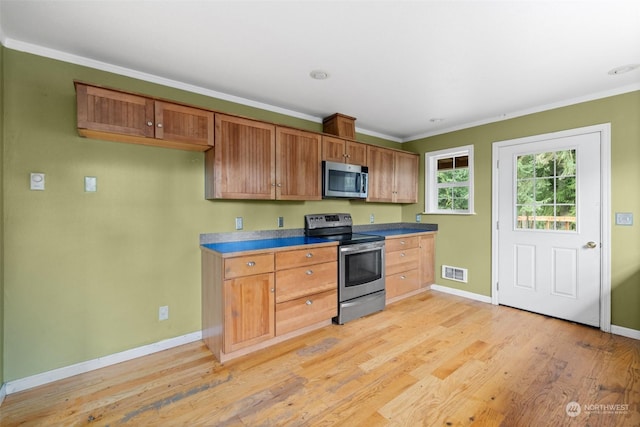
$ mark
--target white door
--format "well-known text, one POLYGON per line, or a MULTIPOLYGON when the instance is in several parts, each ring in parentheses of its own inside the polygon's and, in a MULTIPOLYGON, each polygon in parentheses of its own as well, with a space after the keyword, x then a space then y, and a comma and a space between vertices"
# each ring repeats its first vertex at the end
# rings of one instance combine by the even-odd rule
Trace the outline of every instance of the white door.
POLYGON ((601 132, 592 132, 563 136, 549 135, 525 142, 499 143, 497 150, 498 167, 497 188, 497 285, 498 303, 526 310, 594 326, 600 326, 601 268, 601 132))

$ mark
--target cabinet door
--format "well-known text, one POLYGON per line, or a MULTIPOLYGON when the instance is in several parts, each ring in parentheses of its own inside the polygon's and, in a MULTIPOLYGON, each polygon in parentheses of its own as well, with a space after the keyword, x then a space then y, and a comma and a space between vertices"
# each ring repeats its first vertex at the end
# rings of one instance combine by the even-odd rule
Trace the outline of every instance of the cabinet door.
POLYGON ((394 151, 374 146, 367 146, 367 165, 369 168, 369 184, 367 201, 376 202, 393 202, 394 151))
POLYGON ((276 198, 283 200, 321 200, 321 135, 294 129, 278 127, 276 131, 276 198))
POLYGON ((344 163, 346 160, 346 141, 338 138, 326 136, 322 136, 322 160, 344 163))
POLYGON ((246 199, 275 199, 275 126, 261 122, 224 115, 215 114, 215 140, 214 149, 205 152, 205 190, 207 198, 246 199))
POLYGON ((265 274, 235 278, 224 282, 224 351, 227 353, 265 341, 275 336, 275 326, 274 273, 265 274))
POLYGON ((420 273, 420 282, 422 287, 428 286, 434 283, 435 279, 435 235, 432 234, 420 236, 420 261, 419 265, 420 273))
POLYGON ((84 129, 133 136, 154 138, 154 103, 152 99, 111 90, 86 85, 77 83, 76 87, 77 109, 77 125, 79 129, 84 129))
POLYGON ((394 202, 401 203, 417 203, 419 156, 410 153, 394 152, 394 202))
POLYGON ((346 141, 346 153, 347 163, 358 165, 367 166, 367 146, 368 145, 351 141, 346 141))
POLYGON ((155 117, 156 127, 155 134, 156 138, 160 139, 184 142, 207 146, 214 146, 214 115, 212 112, 186 106, 159 101, 155 101, 155 117))

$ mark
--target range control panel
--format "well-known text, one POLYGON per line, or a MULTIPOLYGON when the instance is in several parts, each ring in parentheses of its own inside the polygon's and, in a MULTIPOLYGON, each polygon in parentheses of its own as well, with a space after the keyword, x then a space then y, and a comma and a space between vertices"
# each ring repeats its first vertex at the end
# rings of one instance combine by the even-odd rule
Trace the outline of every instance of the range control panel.
POLYGON ((323 228, 347 227, 351 227, 353 223, 351 215, 347 213, 336 213, 334 214, 315 214, 305 215, 305 229, 309 230, 323 228))

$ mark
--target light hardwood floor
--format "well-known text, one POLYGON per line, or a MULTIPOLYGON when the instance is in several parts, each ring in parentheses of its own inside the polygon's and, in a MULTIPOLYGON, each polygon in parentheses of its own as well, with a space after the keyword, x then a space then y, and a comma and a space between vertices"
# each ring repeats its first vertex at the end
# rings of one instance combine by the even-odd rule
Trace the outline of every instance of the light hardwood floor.
POLYGON ((261 426, 360 426, 468 426, 640 426, 640 341, 604 333, 599 330, 506 307, 500 307, 430 291, 391 305, 385 311, 340 326, 334 325, 221 365, 200 341, 9 396, 0 408, 0 425, 48 425, 261 426), (566 406, 573 401, 580 413, 573 418, 567 414, 566 406))

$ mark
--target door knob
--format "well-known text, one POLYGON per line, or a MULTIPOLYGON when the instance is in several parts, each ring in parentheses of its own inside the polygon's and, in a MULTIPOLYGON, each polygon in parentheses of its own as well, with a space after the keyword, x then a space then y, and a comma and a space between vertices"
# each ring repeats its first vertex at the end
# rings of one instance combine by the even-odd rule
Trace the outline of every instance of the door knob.
POLYGON ((597 247, 598 246, 596 242, 590 241, 588 243, 587 241, 586 247, 590 249, 593 249, 597 247))

